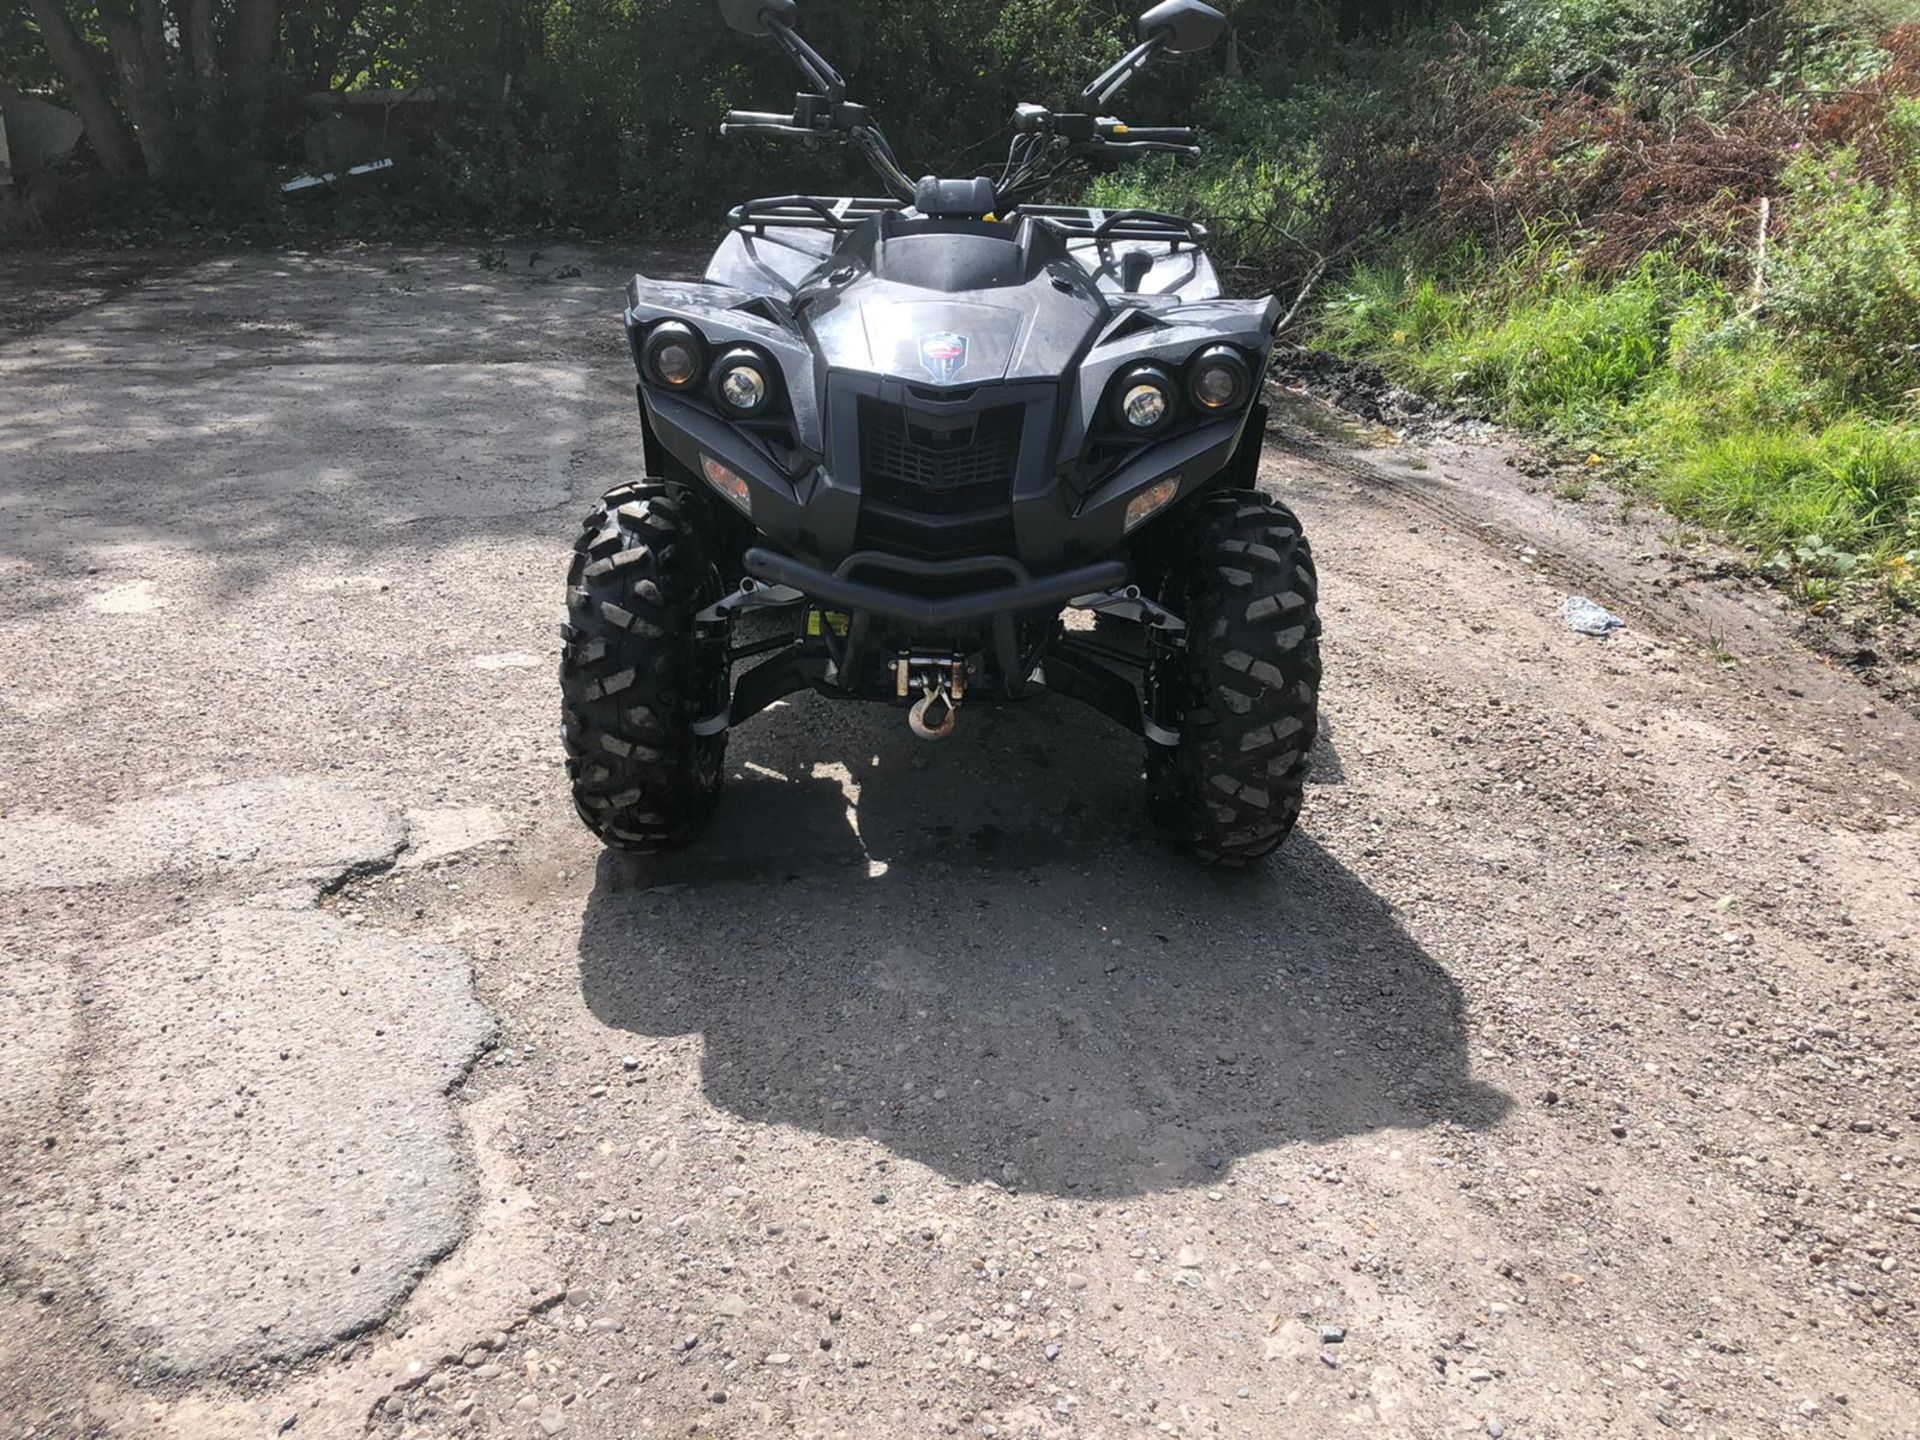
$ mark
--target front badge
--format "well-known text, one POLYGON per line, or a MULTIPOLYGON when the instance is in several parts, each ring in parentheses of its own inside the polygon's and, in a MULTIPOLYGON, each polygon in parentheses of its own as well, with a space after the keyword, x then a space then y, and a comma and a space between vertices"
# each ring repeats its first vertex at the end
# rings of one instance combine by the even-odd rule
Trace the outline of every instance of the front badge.
POLYGON ((951 332, 937 332, 922 337, 919 343, 920 363, 938 384, 951 384, 966 364, 968 343, 965 336, 951 332))

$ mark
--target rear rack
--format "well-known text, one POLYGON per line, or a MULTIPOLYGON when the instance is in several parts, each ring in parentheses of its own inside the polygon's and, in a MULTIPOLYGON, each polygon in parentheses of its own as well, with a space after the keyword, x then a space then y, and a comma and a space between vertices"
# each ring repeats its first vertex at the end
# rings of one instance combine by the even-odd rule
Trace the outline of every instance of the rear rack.
POLYGON ((905 202, 890 198, 832 197, 792 195, 751 200, 733 209, 727 217, 731 228, 762 233, 769 228, 781 228, 846 231, 882 212, 903 210, 905 202))
POLYGON ((1021 204, 1007 217, 1030 216, 1070 238, 1091 237, 1098 245, 1115 240, 1144 240, 1170 242, 1176 250, 1182 245, 1203 246, 1209 236, 1206 227, 1196 222, 1166 213, 1140 209, 1109 211, 1083 207, 1021 204))

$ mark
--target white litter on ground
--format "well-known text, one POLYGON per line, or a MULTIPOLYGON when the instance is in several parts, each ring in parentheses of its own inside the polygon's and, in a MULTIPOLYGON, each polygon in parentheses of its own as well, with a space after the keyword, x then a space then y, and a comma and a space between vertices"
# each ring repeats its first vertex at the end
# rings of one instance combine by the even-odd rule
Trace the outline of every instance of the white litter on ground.
POLYGON ((1570 595, 1563 602, 1561 609, 1562 616, 1569 628, 1583 634, 1603 636, 1613 629, 1625 626, 1625 621, 1584 596, 1570 595))

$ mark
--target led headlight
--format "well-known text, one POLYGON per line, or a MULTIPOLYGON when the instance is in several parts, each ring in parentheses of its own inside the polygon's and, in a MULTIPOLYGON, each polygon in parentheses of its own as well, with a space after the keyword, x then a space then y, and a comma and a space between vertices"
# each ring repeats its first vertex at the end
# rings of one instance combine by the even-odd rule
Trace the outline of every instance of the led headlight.
POLYGON ((758 414, 767 407, 773 394, 772 365, 753 349, 740 348, 725 353, 714 365, 711 377, 712 390, 724 410, 738 418, 758 414))
POLYGON ((698 334, 689 326, 677 321, 666 321, 655 326, 648 332, 643 349, 643 364, 648 379, 672 389, 688 390, 700 376, 705 349, 698 334))
POLYGON ((1189 371, 1189 390, 1194 403, 1203 410, 1220 411, 1235 407, 1246 397, 1251 383, 1248 367, 1237 351, 1221 345, 1204 351, 1193 362, 1189 371))
POLYGON ((1162 427, 1173 416, 1174 392, 1170 381, 1164 373, 1154 367, 1139 367, 1123 375, 1113 391, 1113 408, 1115 419, 1126 429, 1135 433, 1149 433, 1162 427))

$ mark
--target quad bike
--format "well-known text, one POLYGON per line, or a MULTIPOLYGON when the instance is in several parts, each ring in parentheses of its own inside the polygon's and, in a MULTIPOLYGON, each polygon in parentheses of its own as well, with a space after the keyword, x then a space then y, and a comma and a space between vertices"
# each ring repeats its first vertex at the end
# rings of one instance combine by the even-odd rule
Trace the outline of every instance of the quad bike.
POLYGON ((1032 197, 1073 165, 1151 153, 1198 154, 1189 129, 1135 127, 1095 112, 1160 53, 1199 50, 1219 37, 1224 17, 1198 0, 1163 0, 1141 16, 1138 44, 1085 88, 1082 114, 1018 105, 1008 159, 997 177, 909 179, 867 109, 846 99, 846 81, 793 28, 796 0, 721 0, 728 24, 779 44, 811 82, 790 113, 731 112, 720 132, 852 144, 880 173, 887 198, 784 196, 740 204, 700 283, 633 279, 624 318, 638 372, 645 480, 614 489, 587 518, 570 567, 562 678, 568 767, 579 815, 609 845, 647 852, 679 846, 699 833, 719 800, 728 730, 794 691, 895 704, 923 739, 949 736, 963 707, 1065 694, 1145 738, 1150 815, 1173 844, 1212 864, 1240 865, 1271 852, 1295 826, 1316 729, 1320 668, 1315 569, 1298 520, 1254 485, 1266 410, 1260 391, 1280 307, 1274 299, 1224 300, 1200 225, 1163 213, 1036 204, 1032 197))

